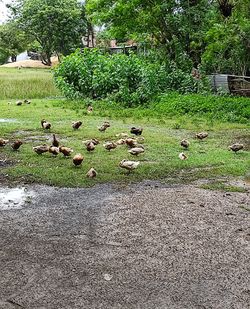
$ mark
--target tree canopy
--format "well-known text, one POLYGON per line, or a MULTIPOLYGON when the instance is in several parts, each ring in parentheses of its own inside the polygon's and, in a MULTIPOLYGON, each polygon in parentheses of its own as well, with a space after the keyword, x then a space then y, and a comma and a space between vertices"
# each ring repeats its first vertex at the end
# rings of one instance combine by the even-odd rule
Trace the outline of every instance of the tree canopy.
POLYGON ((76 0, 19 0, 12 6, 10 6, 12 12, 13 18, 17 23, 19 28, 30 35, 41 45, 43 61, 46 64, 50 65, 51 61, 50 59, 53 53, 68 55, 81 45, 81 38, 86 33, 87 27, 87 23, 84 6, 82 3, 76 0))

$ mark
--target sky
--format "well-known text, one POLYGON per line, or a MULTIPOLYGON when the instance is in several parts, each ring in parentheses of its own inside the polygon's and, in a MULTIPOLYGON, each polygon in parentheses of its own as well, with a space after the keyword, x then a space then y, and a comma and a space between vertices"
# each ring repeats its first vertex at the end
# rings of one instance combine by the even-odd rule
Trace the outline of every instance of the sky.
POLYGON ((6 3, 11 2, 8 0, 0 0, 0 24, 1 24, 6 21, 7 17, 7 8, 5 6, 6 3))

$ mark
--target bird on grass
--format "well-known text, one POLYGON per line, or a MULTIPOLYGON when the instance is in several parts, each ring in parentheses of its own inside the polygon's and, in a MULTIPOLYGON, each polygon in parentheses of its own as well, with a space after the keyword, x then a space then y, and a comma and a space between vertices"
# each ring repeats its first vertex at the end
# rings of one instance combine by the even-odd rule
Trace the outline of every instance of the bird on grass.
POLYGON ((49 152, 55 156, 57 156, 59 153, 59 148, 54 146, 50 146, 49 148, 49 152))
POLYGON ((184 160, 188 159, 187 155, 186 154, 182 152, 182 153, 179 154, 179 158, 182 160, 184 160))
POLYGON ((116 144, 119 145, 124 145, 126 143, 125 140, 126 139, 120 139, 116 141, 116 144))
POLYGON ((59 141, 56 137, 54 133, 53 135, 52 140, 52 145, 55 147, 59 147, 59 141))
POLYGON ((39 146, 33 147, 33 151, 34 151, 38 154, 40 155, 41 154, 49 151, 49 146, 44 144, 45 145, 41 145, 39 146))
POLYGON ((87 172, 86 176, 89 178, 95 178, 97 175, 97 173, 95 169, 93 168, 92 168, 87 172))
POLYGON ((98 130, 101 132, 105 132, 107 128, 111 127, 110 126, 110 123, 107 121, 105 121, 99 128, 98 126, 98 130))
POLYGON ((137 142, 135 139, 131 138, 127 138, 125 141, 126 144, 131 148, 132 148, 136 147, 138 143, 137 142))
POLYGON ((7 146, 5 145, 9 143, 9 140, 1 138, 0 139, 0 147, 2 147, 7 146))
POLYGON ((196 134, 196 138, 199 138, 197 139, 202 140, 208 137, 208 133, 206 132, 201 132, 196 134))
POLYGON ((95 150, 95 145, 91 140, 90 142, 86 144, 86 149, 89 153, 90 152, 95 150))
POLYGON ((22 141, 18 140, 16 140, 11 146, 13 150, 18 150, 23 143, 22 141))
POLYGON ((18 100, 17 102, 16 100, 16 105, 19 106, 20 106, 24 103, 20 100, 18 100))
POLYGON ((132 148, 129 150, 127 151, 131 154, 137 156, 140 154, 144 153, 144 148, 140 147, 134 147, 136 148, 132 148))
POLYGON ((230 150, 236 153, 240 150, 242 150, 244 147, 244 145, 239 143, 236 143, 228 147, 229 149, 230 150))
POLYGON ((42 128, 47 130, 51 128, 51 123, 47 122, 44 118, 43 120, 42 118, 41 123, 42 128))
POLYGON ((104 148, 109 151, 112 149, 115 149, 117 146, 117 144, 113 142, 107 142, 103 144, 104 148))
POLYGON ((25 104, 31 104, 31 101, 26 99, 24 101, 25 104))
POLYGON ((74 150, 68 147, 62 146, 59 147, 59 152, 61 152, 64 156, 65 157, 69 157, 73 151, 74 150))
POLYGON ((124 139, 122 138, 126 138, 129 137, 127 133, 122 133, 124 132, 120 133, 119 133, 115 135, 116 137, 124 139))
POLYGON ((98 140, 94 138, 92 139, 82 141, 82 142, 85 146, 91 142, 96 146, 97 145, 100 143, 99 140, 98 140))
POLYGON ((140 128, 132 127, 130 131, 130 133, 135 135, 138 136, 136 135, 141 135, 143 130, 143 128, 140 128))
POLYGON ((130 172, 138 167, 140 163, 139 161, 131 161, 123 159, 119 164, 119 167, 123 168, 129 171, 130 172))
POLYGON ((180 142, 180 144, 183 148, 188 149, 188 148, 190 144, 188 140, 184 139, 180 142))
POLYGON ((76 166, 80 166, 82 163, 84 159, 84 157, 80 154, 76 154, 73 158, 73 164, 76 166))
POLYGON ((88 113, 92 113, 93 111, 93 107, 89 104, 88 103, 87 111, 88 113))
POLYGON ((79 129, 82 124, 82 122, 80 121, 75 121, 73 122, 72 123, 72 128, 76 130, 77 129, 79 129))

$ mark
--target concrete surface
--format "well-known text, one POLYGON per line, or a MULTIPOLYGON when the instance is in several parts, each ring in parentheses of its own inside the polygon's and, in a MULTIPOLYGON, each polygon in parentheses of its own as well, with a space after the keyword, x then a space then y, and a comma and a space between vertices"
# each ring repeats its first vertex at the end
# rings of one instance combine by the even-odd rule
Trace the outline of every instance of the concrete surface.
POLYGON ((122 308, 163 309, 230 309, 250 309, 250 211, 250 200, 249 193, 227 193, 203 190, 192 185, 165 186, 154 182, 145 182, 127 187, 100 185, 87 189, 70 189, 41 186, 29 186, 24 189, 26 193, 22 203, 9 200, 7 206, 3 207, 3 198, 0 202, 0 309, 25 308, 29 309, 122 308))

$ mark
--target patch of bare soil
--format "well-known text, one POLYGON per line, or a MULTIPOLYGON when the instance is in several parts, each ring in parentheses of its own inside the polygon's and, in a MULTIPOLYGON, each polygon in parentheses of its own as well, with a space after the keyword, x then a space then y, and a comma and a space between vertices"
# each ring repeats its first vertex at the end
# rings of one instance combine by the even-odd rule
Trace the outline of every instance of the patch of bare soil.
MULTIPOLYGON (((22 68, 49 68, 49 66, 44 65, 41 61, 35 60, 21 60, 23 61, 19 61, 6 64, 2 65, 1 67, 17 68, 21 69, 22 68)), ((51 59, 52 63, 52 67, 58 64, 58 58, 56 57, 52 57, 51 59)))
POLYGON ((59 188, 38 185, 26 187, 25 192, 30 198, 16 209, 0 208, 0 308, 38 308, 73 309, 80 308, 97 309, 102 308, 109 309, 153 309, 182 309, 213 308, 223 309, 240 308, 249 308, 250 298, 250 242, 249 208, 250 202, 249 192, 237 193, 204 190, 193 185, 168 185, 145 180, 143 183, 122 187, 107 184, 85 189, 59 188))

